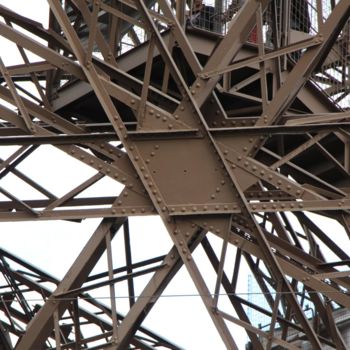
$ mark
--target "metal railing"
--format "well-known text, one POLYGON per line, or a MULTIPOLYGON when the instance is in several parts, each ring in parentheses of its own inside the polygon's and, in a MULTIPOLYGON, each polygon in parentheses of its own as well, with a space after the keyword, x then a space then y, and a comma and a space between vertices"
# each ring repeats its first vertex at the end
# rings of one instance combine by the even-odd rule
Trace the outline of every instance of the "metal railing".
MULTIPOLYGON (((268 7, 263 16, 263 39, 266 48, 271 49, 279 48, 317 35, 321 24, 327 19, 337 1, 327 0, 274 0, 268 7)), ((350 21, 348 21, 321 67, 312 76, 311 80, 317 88, 323 91, 332 102, 342 109, 350 109, 350 103, 350 21)), ((202 0, 192 0, 192 10, 188 16, 187 25, 199 29, 223 35, 227 33, 230 21, 238 12, 244 3, 244 0, 202 0)), ((290 61, 296 63, 300 58, 305 50, 298 50, 288 55, 290 61)), ((257 30, 255 26, 249 36, 247 41, 252 44, 257 44, 257 30)))

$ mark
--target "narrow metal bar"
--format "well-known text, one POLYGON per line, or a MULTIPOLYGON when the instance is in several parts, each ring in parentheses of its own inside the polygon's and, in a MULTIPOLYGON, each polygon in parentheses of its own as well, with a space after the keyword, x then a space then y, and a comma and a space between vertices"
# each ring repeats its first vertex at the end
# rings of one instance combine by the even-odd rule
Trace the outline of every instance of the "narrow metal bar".
POLYGON ((73 307, 73 320, 75 332, 75 350, 80 350, 81 348, 81 337, 80 318, 80 314, 79 309, 78 298, 75 298, 72 303, 73 307))
POLYGON ((141 97, 137 113, 138 126, 142 129, 142 127, 145 117, 146 110, 145 108, 148 95, 149 88, 152 68, 153 62, 153 56, 155 43, 155 39, 153 35, 150 36, 149 42, 148 51, 145 70, 144 77, 144 83, 142 87, 141 97))
POLYGON ((0 70, 9 88, 18 108, 25 123, 27 127, 29 133, 33 133, 35 132, 35 128, 29 115, 26 109, 23 104, 21 98, 17 92, 14 84, 9 73, 0 56, 0 70))
POLYGON ((60 206, 77 195, 82 192, 87 188, 91 186, 104 177, 104 175, 100 173, 98 173, 87 180, 60 198, 59 198, 52 202, 44 209, 47 210, 52 210, 57 207, 60 206))
POLYGON ((223 240, 219 265, 217 273, 216 285, 215 285, 213 301, 213 307, 217 310, 220 291, 220 287, 221 287, 224 270, 224 267, 227 250, 228 244, 228 236, 231 230, 227 229, 227 232, 224 239, 223 240))
POLYGON ((5 189, 1 187, 0 188, 0 193, 4 194, 7 197, 16 203, 21 207, 27 212, 32 215, 37 216, 39 215, 39 212, 38 212, 33 209, 28 205, 24 202, 15 196, 5 189))
MULTIPOLYGON (((133 273, 132 255, 131 246, 130 234, 129 227, 129 220, 126 220, 123 226, 124 232, 124 239, 125 253, 127 274, 129 275, 133 273)), ((129 298, 129 302, 130 308, 134 305, 136 299, 135 298, 135 291, 133 279, 131 276, 127 281, 128 283, 129 298)))
POLYGON ((93 10, 91 14, 90 27, 86 52, 86 63, 91 63, 94 46, 95 39, 98 23, 98 15, 100 7, 100 1, 98 0, 93 0, 93 10))
POLYGON ((57 350, 61 350, 61 338, 59 322, 59 317, 58 310, 55 310, 53 314, 53 318, 54 326, 55 336, 56 348, 57 350))
POLYGON ((237 288, 238 278, 240 267, 241 257, 242 253, 241 249, 237 248, 236 252, 234 268, 231 281, 232 291, 235 292, 237 288))
POLYGON ((273 342, 275 327, 277 319, 279 304, 280 304, 282 289, 282 282, 279 282, 276 289, 276 294, 275 298, 274 305, 272 312, 272 316, 270 326, 269 332, 270 338, 269 336, 268 340, 266 347, 266 350, 271 350, 273 342))
POLYGON ((118 340, 118 322, 117 313, 116 300, 115 287, 113 282, 112 281, 114 277, 113 270, 112 245, 111 247, 111 232, 108 232, 105 237, 106 245, 107 258, 108 268, 109 285, 110 297, 111 307, 112 317, 113 341, 113 342, 117 342, 118 340))

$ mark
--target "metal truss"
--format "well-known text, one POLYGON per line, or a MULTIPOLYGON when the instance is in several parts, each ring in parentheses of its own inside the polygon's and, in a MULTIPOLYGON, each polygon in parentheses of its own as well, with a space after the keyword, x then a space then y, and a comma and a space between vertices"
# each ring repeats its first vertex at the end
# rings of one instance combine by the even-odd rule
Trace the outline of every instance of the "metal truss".
MULTIPOLYGON (((33 195, 18 194, 0 183, 0 221, 81 220, 101 217, 101 222, 63 279, 59 280, 4 250, 0 250, 0 349, 181 349, 177 339, 168 340, 143 326, 143 322, 181 268, 185 267, 226 349, 239 349, 231 324, 245 331, 252 349, 299 349, 303 341, 315 349, 348 349, 334 315, 337 310, 349 308, 350 167, 349 88, 349 1, 308 0, 246 0, 243 5, 216 1, 212 24, 191 21, 192 2, 159 0, 122 0, 118 1, 48 0, 50 11, 49 28, 0 5, 0 35, 16 45, 23 64, 6 64, 6 51, 0 60, 0 142, 1 146, 13 146, 11 154, 0 162, 0 177, 2 181, 11 176, 24 183, 33 195), (22 165, 29 162, 46 145, 50 145, 89 168, 91 176, 61 195, 30 176, 22 165), (129 218, 158 215, 173 245, 167 250, 148 239, 159 251, 143 261, 134 261, 132 253, 138 237, 129 228, 129 218), (253 276, 266 306, 236 293, 243 271, 253 276), (107 197, 91 189, 106 178, 116 186, 107 197), (127 311, 120 312, 118 290, 123 283, 127 291, 127 311), (125 261, 116 269, 115 236, 125 253, 125 261), (251 315, 251 311, 264 315, 268 326, 258 327, 251 315), (323 227, 322 218, 341 225, 343 232, 323 227), (105 255, 104 272, 96 273, 92 270, 105 255), (101 303, 96 296, 101 289, 108 298, 101 303), (210 275, 202 268, 210 263, 210 275)), ((62 162, 61 172, 71 172, 62 162)), ((45 172, 45 161, 39 166, 45 172)))

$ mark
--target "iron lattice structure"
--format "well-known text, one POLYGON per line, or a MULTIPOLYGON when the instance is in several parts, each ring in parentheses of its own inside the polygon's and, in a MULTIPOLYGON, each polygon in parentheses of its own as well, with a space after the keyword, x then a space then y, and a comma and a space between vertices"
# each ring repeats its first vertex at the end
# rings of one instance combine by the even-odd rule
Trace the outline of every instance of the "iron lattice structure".
POLYGON ((213 323, 226 349, 238 349, 232 323, 244 330, 253 349, 297 349, 307 345, 315 349, 348 349, 334 316, 334 311, 349 308, 350 163, 349 110, 349 0, 250 0, 228 3, 219 0, 206 9, 212 16, 191 17, 192 2, 159 0, 65 0, 48 0, 50 11, 48 28, 0 5, 0 34, 17 46, 23 64, 13 65, 0 61, 1 81, 0 92, 1 146, 14 146, 14 151, 0 163, 2 182, 11 174, 31 188, 32 198, 1 185, 0 221, 79 220, 101 217, 101 222, 63 279, 59 280, 6 251, 1 249, 0 349, 180 349, 176 339, 168 341, 142 324, 181 268, 185 267, 213 323), (20 165, 49 144, 88 167, 93 175, 59 196, 23 171, 20 165), (171 237, 172 247, 166 250, 149 239, 149 244, 157 248, 157 254, 136 262, 132 254, 137 241, 129 227, 129 218, 159 215, 164 225, 164 235, 171 237), (249 269, 269 307, 248 300, 236 292, 241 276, 249 269), (121 191, 114 195, 84 194, 106 177, 121 191), (125 262, 117 268, 114 264, 115 236, 125 252, 125 262), (121 284, 128 294, 128 307, 119 312, 117 295, 121 284), (251 310, 262 314, 268 320, 266 328, 258 327, 251 318, 251 310), (323 227, 311 212, 343 226, 343 232, 333 226, 323 227), (105 254, 108 260, 104 272, 93 274, 93 268, 105 254), (93 294, 102 289, 109 297, 103 303, 93 294))

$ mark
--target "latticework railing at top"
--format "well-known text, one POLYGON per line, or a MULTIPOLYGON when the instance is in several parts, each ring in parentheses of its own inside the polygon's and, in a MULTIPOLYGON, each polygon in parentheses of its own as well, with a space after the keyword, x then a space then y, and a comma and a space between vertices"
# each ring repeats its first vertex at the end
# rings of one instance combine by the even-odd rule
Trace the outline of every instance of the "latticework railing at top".
MULTIPOLYGON (((266 49, 270 50, 313 37, 318 35, 318 29, 328 16, 332 9, 332 0, 294 0, 288 1, 274 0, 263 14, 264 32, 264 41, 266 49)), ((349 39, 350 25, 348 21, 338 39, 323 64, 313 75, 312 82, 327 95, 330 100, 342 109, 350 108, 349 64, 350 60, 350 43, 349 39)), ((219 34, 225 34, 228 30, 230 21, 244 4, 244 0, 226 0, 214 3, 209 0, 202 6, 202 11, 194 10, 188 18, 186 25, 219 34)), ((256 27, 249 34, 248 43, 257 44, 257 38, 256 27)), ((302 55, 303 51, 298 51, 289 55, 290 59, 295 62, 299 60, 302 55)))

